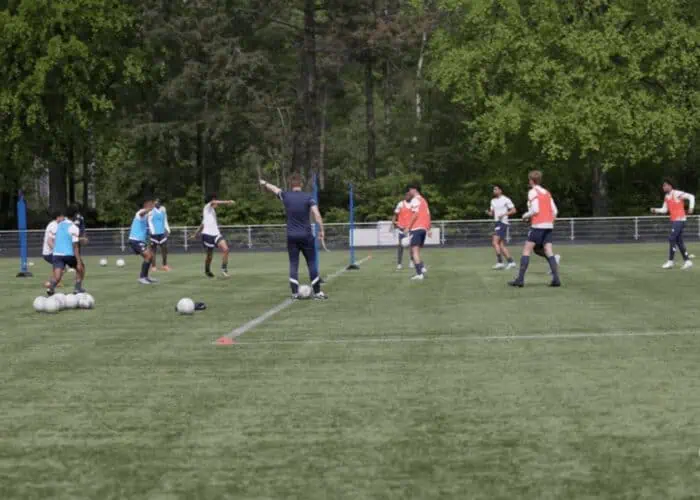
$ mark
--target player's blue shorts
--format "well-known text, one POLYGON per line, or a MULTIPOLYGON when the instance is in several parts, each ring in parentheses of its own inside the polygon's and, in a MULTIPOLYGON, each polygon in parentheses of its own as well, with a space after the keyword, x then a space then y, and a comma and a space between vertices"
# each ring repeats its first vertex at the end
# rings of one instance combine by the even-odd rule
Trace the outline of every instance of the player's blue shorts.
POLYGON ((423 229, 419 229, 411 232, 411 247, 422 247, 424 246, 427 234, 427 231, 423 229))
POLYGON ((494 235, 498 236, 501 240, 505 241, 507 239, 508 225, 504 223, 500 222, 497 222, 494 228, 494 235))
POLYGON ((673 241, 682 236, 684 231, 685 221, 673 221, 671 225, 672 229, 669 239, 673 241))
POLYGON ((75 256, 62 256, 54 255, 52 261, 54 269, 65 269, 65 267, 77 268, 77 264, 78 264, 77 260, 75 256))
POLYGON ((527 241, 535 243, 535 245, 544 245, 548 243, 552 243, 553 237, 553 229, 545 229, 531 228, 529 232, 527 241))
POLYGON ((203 247, 209 250, 217 247, 220 241, 225 240, 221 234, 217 235, 212 235, 202 234, 202 243, 203 247))
POLYGON ((53 254, 48 254, 42 256, 45 261, 50 264, 53 265, 53 254))
POLYGON ((129 241, 129 245, 133 252, 138 255, 143 255, 146 250, 147 250, 147 246, 146 242, 130 239, 129 241))
POLYGON ((162 245, 166 243, 168 239, 168 235, 166 234, 158 234, 156 235, 151 235, 150 238, 151 243, 155 244, 156 245, 162 245))

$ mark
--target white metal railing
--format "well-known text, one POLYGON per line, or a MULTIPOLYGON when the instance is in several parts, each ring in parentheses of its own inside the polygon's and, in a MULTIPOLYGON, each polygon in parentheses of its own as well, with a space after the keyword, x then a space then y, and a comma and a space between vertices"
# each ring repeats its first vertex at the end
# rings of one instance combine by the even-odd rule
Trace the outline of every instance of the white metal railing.
MULTIPOLYGON (((667 217, 643 216, 598 218, 588 217, 559 219, 555 226, 555 243, 603 243, 652 242, 665 240, 668 236, 670 227, 667 217)), ((286 248, 286 226, 282 224, 266 225, 246 225, 222 226, 221 230, 233 251, 282 250, 286 248)), ((489 245, 494 223, 491 219, 490 220, 435 221, 432 227, 436 230, 432 240, 437 246, 452 247, 489 245)), ((129 252, 128 241, 129 228, 95 228, 86 230, 89 242, 85 249, 87 254, 116 254, 129 252)), ((393 245, 396 240, 390 229, 390 222, 356 223, 356 247, 393 245), (359 233, 366 235, 368 231, 377 233, 370 238, 357 238, 359 233)), ((190 239, 196 227, 173 227, 169 241, 170 251, 201 252, 201 242, 190 239)), ((329 248, 341 249, 349 247, 350 226, 346 223, 336 224, 326 224, 326 243, 329 248)), ((0 231, 0 255, 15 256, 19 254, 19 231, 0 231)), ((39 256, 42 250, 44 230, 27 230, 28 252, 29 256, 39 256)), ((529 226, 519 220, 513 220, 508 232, 508 242, 518 243, 525 240, 529 226)), ((700 216, 690 216, 686 225, 685 236, 688 241, 700 241, 700 216)))

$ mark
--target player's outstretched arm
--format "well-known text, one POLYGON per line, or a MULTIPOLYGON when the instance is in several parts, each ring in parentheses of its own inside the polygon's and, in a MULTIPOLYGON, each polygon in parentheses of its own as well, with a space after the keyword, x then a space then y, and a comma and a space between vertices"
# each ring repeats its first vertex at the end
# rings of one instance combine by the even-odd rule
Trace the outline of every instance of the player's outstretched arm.
POLYGON ((695 204, 695 196, 689 193, 682 193, 681 197, 689 202, 689 208, 688 213, 691 214, 694 212, 695 204))
POLYGON ((212 207, 216 208, 217 207, 221 205, 229 206, 235 204, 235 201, 231 200, 212 200, 210 203, 212 207))
POLYGON ((191 240, 196 239, 199 235, 203 229, 203 222, 197 229, 190 237, 191 240))
POLYGON ((666 202, 664 200, 664 203, 662 207, 660 208, 652 208, 651 211, 652 214, 664 214, 668 213, 668 207, 666 202))
POLYGON ((274 185, 269 183, 262 179, 259 180, 260 185, 266 189, 277 196, 283 191, 280 188, 274 185))

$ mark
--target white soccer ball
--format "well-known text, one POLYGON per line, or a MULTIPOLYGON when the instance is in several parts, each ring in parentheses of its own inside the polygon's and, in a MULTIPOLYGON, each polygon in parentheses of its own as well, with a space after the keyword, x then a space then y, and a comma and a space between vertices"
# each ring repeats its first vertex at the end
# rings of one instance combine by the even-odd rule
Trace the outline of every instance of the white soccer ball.
POLYGON ((406 236, 402 238, 400 242, 402 247, 407 248, 410 246, 410 242, 411 240, 410 236, 406 236))
POLYGON ((190 315, 194 313, 195 309, 195 305, 193 300, 189 298, 181 298, 177 304, 176 308, 177 312, 183 315, 190 315))
POLYGON ((46 297, 40 296, 39 296, 35 298, 33 303, 33 307, 36 312, 44 312, 46 307, 46 301, 47 301, 46 297))
POLYGON ((298 294, 300 298, 306 299, 310 298, 313 292, 313 290, 311 286, 307 285, 301 285, 298 290, 298 294))
POLYGON ((77 309, 79 300, 76 294, 67 294, 65 300, 65 309, 77 309))
POLYGON ((108 262, 109 261, 105 258, 101 258, 99 262, 100 266, 103 267, 107 266, 108 262))
POLYGON ((116 266, 121 268, 125 266, 125 261, 122 259, 118 259, 116 262, 116 266))
POLYGON ((44 307, 45 312, 53 314, 54 313, 56 313, 60 311, 60 305, 58 301, 53 297, 50 297, 46 300, 45 305, 45 309, 44 307))
POLYGON ((62 293, 56 293, 53 297, 54 300, 58 303, 60 310, 62 310, 66 308, 66 295, 62 293))
POLYGON ((82 295, 79 299, 79 300, 78 304, 80 309, 93 309, 95 306, 95 301, 93 297, 89 294, 80 294, 82 295))
POLYGON ((36 264, 32 261, 29 261, 28 264, 29 267, 32 267, 36 264))

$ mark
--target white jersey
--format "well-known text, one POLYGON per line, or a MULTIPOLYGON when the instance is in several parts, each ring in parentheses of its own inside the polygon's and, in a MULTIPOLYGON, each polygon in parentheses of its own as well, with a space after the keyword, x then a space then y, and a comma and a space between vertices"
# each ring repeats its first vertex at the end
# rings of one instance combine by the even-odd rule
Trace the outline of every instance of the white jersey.
POLYGON ((216 212, 214 208, 210 202, 204 206, 203 213, 203 217, 202 221, 203 227, 202 234, 212 236, 220 236, 220 231, 218 225, 216 212))
POLYGON ((43 248, 42 255, 52 255, 53 251, 58 224, 54 219, 47 226, 45 232, 43 244, 43 248))
POLYGON ((508 212, 514 208, 514 205, 511 199, 506 196, 502 195, 492 199, 490 207, 493 212, 494 220, 505 224, 509 224, 508 212))

